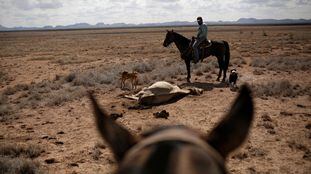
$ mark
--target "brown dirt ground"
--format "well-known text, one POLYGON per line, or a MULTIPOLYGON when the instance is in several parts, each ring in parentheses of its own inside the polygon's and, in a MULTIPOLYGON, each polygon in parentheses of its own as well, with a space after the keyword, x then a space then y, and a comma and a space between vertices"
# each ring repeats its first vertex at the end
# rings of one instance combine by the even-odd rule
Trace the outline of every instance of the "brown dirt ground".
MULTIPOLYGON (((36 84, 46 79, 53 80, 56 75, 66 75, 71 72, 88 70, 103 67, 113 67, 120 64, 126 65, 144 60, 171 61, 180 62, 179 54, 175 46, 164 48, 162 45, 166 32, 164 28, 150 28, 146 29, 117 29, 95 30, 57 31, 0 32, 0 69, 8 76, 0 84, 1 94, 8 88, 20 84, 36 84)), ((42 169, 48 173, 113 173, 116 164, 111 153, 97 132, 87 96, 53 106, 23 107, 6 116, 15 118, 0 122, 0 145, 29 144, 40 145, 45 151, 40 156, 34 159, 40 163, 42 169), (46 164, 45 159, 55 158, 56 163, 46 164)), ((247 142, 228 158, 228 168, 233 174, 246 173, 295 173, 308 174, 311 170, 310 152, 311 148, 311 101, 310 92, 294 97, 255 97, 256 116, 247 142), (271 117, 267 121, 266 116, 271 117)), ((254 58, 285 57, 306 58, 311 59, 311 26, 210 26, 209 31, 209 38, 217 40, 227 40, 231 48, 231 68, 236 67, 240 75, 239 85, 245 82, 254 85, 272 81, 287 80, 292 84, 298 84, 303 87, 307 87, 311 85, 310 69, 298 70, 275 71, 264 68, 262 75, 253 75, 254 67, 249 65, 254 58), (244 64, 238 64, 239 60, 245 60, 244 64)), ((117 121, 137 134, 156 126, 182 124, 204 132, 209 132, 228 110, 237 93, 226 87, 218 87, 215 71, 219 70, 215 68, 202 74, 192 73, 192 81, 202 83, 208 89, 200 96, 188 96, 175 103, 154 107, 144 110, 129 110, 126 106, 134 102, 118 96, 129 91, 122 91, 118 85, 87 87, 94 90, 102 106, 111 112, 119 112, 125 115, 117 121), (165 109, 171 114, 167 120, 154 118, 152 114, 165 109)), ((178 32, 189 37, 195 34, 195 28, 173 28, 178 32)), ((178 79, 167 77, 169 81, 179 85, 185 83, 185 75, 178 75, 178 79)), ((16 104, 11 102, 19 96, 15 94, 9 96, 9 103, 16 104)), ((148 84, 141 84, 140 88, 148 84)), ((208 59, 217 59, 212 56, 208 59)))

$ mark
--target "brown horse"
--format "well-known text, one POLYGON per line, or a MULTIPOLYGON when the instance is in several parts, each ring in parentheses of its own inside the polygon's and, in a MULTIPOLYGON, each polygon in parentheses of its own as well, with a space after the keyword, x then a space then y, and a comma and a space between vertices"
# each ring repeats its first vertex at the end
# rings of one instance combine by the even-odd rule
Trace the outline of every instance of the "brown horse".
POLYGON ((117 174, 223 174, 227 173, 225 165, 225 160, 228 154, 240 146, 247 137, 253 117, 253 103, 249 88, 244 85, 241 89, 239 95, 233 104, 231 109, 224 119, 207 135, 202 134, 183 126, 172 126, 159 128, 145 133, 139 137, 132 135, 127 129, 120 125, 110 118, 105 110, 101 109, 92 95, 90 95, 96 118, 97 126, 102 136, 109 145, 118 163, 118 167, 117 174))
MULTIPOLYGON (((217 57, 219 67, 219 71, 217 79, 218 82, 220 78, 223 71, 223 77, 222 81, 225 82, 226 77, 226 73, 228 69, 230 57, 230 50, 228 42, 224 41, 211 41, 211 46, 200 49, 199 54, 203 61, 203 59, 212 55, 217 57)), ((177 33, 172 30, 173 31, 167 31, 167 32, 163 45, 165 47, 169 46, 170 44, 174 42, 179 51, 181 55, 181 57, 185 62, 187 70, 187 82, 191 83, 190 82, 191 77, 190 72, 190 63, 194 58, 192 53, 193 53, 191 44, 192 42, 191 40, 177 33)))

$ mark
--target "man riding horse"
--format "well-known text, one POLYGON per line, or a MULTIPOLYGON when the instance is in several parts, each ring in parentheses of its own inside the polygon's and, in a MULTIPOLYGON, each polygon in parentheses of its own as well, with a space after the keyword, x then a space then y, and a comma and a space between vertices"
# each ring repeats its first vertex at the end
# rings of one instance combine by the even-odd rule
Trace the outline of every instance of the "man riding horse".
POLYGON ((167 32, 165 38, 163 42, 163 46, 166 47, 170 45, 170 44, 174 42, 180 53, 180 56, 185 62, 187 70, 187 82, 190 82, 191 76, 191 72, 190 68, 191 64, 191 61, 198 62, 201 57, 201 61, 202 60, 207 57, 211 56, 215 56, 217 58, 219 70, 217 81, 219 81, 223 71, 223 77, 222 81, 224 82, 226 78, 226 73, 229 65, 230 55, 230 48, 228 42, 224 40, 215 41, 207 42, 207 45, 204 44, 206 38, 207 32, 207 27, 203 24, 203 20, 199 18, 198 22, 200 26, 198 30, 198 36, 196 41, 187 38, 176 32, 172 30, 167 32), (195 55, 194 57, 193 52, 196 52, 195 55), (203 46, 200 46, 200 43, 203 44, 203 46), (201 53, 199 55, 199 48, 201 53))
POLYGON ((207 31, 208 33, 207 25, 203 23, 203 21, 202 17, 197 17, 197 22, 199 26, 197 36, 195 41, 193 45, 192 45, 194 52, 194 61, 192 62, 196 63, 198 62, 200 58, 199 55, 199 48, 198 48, 201 43, 206 40, 207 40, 207 31))

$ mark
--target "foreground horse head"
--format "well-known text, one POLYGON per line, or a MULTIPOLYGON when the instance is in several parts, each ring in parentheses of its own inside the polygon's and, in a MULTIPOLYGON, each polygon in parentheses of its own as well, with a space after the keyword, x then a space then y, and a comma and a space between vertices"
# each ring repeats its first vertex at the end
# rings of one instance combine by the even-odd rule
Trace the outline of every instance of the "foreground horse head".
POLYGON ((247 137, 253 117, 253 103, 249 88, 247 86, 243 86, 240 91, 239 95, 232 106, 229 112, 217 126, 207 135, 203 135, 183 126, 178 126, 164 127, 145 133, 139 138, 133 135, 125 128, 109 118, 107 112, 101 109, 92 95, 90 96, 94 109, 96 118, 97 126, 102 136, 107 142, 112 150, 119 166, 116 174, 209 174, 222 174, 227 173, 225 166, 225 160, 229 153, 239 147, 247 137))

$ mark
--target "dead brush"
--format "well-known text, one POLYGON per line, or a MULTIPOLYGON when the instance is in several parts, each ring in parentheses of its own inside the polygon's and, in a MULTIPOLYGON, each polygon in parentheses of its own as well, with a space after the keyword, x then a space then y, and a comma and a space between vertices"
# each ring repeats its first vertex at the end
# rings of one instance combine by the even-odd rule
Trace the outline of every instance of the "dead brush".
POLYGON ((38 161, 34 161, 30 159, 24 158, 16 158, 0 157, 0 173, 7 174, 43 174, 43 168, 42 170, 40 164, 38 161))
POLYGON ((28 144, 5 144, 1 146, 0 147, 0 173, 13 174, 21 173, 34 174, 43 173, 43 171, 41 170, 39 162, 32 160, 36 158, 41 155, 44 151, 40 146, 28 144))
POLYGON ((311 59, 307 57, 270 57, 268 58, 255 58, 251 61, 250 65, 254 67, 265 68, 269 69, 267 70, 278 71, 306 71, 311 69, 311 59))
POLYGON ((28 144, 6 144, 0 147, 0 155, 3 157, 7 157, 14 158, 18 157, 29 158, 35 158, 39 156, 41 156, 39 155, 45 151, 40 147, 40 146, 28 144))
POLYGON ((7 73, 2 71, 0 71, 0 84, 4 84, 9 78, 7 73))
POLYGON ((143 61, 138 63, 134 63, 132 68, 131 69, 136 72, 141 73, 145 73, 150 72, 154 70, 156 66, 156 61, 154 60, 152 61, 143 61))
POLYGON ((8 119, 10 118, 8 116, 14 113, 14 111, 12 107, 9 103, 8 98, 7 96, 2 94, 1 96, 0 94, 0 122, 5 121, 8 119))
POLYGON ((242 65, 246 65, 247 63, 245 59, 241 57, 237 57, 239 58, 233 58, 231 62, 230 61, 229 66, 242 67, 242 65))
POLYGON ((309 86, 302 87, 298 85, 294 85, 289 82, 291 81, 285 80, 280 80, 276 81, 270 81, 266 83, 260 84, 252 85, 252 87, 254 91, 255 96, 262 98, 267 97, 276 97, 274 98, 283 97, 289 97, 294 98, 292 97, 307 95, 311 95, 311 87, 309 86))

